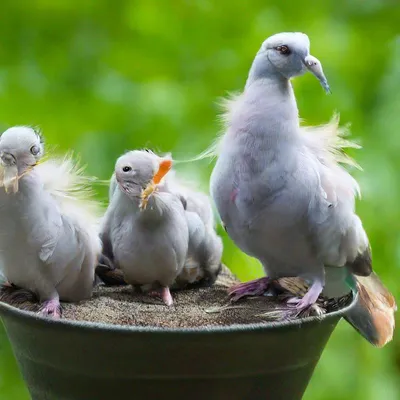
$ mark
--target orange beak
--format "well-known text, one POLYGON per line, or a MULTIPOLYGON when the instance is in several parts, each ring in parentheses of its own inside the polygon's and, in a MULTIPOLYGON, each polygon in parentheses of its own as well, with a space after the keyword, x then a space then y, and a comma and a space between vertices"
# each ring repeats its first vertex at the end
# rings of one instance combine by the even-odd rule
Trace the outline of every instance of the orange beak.
POLYGON ((154 176, 151 183, 147 186, 145 190, 143 190, 141 198, 140 209, 142 210, 146 209, 147 205, 148 199, 152 193, 156 190, 156 184, 157 186, 168 172, 169 172, 172 167, 172 160, 166 159, 162 159, 159 165, 159 169, 158 170, 154 176))
POLYGON ((154 176, 153 179, 153 183, 155 184, 159 184, 164 177, 170 170, 172 167, 172 160, 166 159, 164 159, 160 162, 159 167, 159 168, 157 172, 154 176))

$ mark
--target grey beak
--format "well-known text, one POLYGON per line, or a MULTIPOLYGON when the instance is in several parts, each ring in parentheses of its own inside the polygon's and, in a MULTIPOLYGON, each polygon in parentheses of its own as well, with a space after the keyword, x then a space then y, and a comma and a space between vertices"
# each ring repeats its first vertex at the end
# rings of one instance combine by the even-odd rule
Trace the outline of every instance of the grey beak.
POLYGON ((18 190, 18 169, 15 157, 11 154, 6 152, 0 152, 0 186, 4 186, 6 193, 16 193, 18 190))
POLYGON ((10 153, 2 151, 0 153, 0 161, 3 166, 8 166, 15 165, 16 163, 16 159, 14 155, 10 153))
POLYGON ((313 75, 317 77, 317 78, 320 82, 322 86, 327 93, 331 93, 331 92, 327 79, 324 74, 321 63, 318 59, 313 56, 309 55, 304 59, 304 63, 307 68, 313 75))

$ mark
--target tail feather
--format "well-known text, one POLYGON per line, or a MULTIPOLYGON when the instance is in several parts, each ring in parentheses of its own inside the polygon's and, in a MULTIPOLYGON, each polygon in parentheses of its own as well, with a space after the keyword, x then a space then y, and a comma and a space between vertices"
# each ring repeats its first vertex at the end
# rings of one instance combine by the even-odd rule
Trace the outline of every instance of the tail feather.
POLYGON ((358 298, 357 303, 348 313, 345 318, 360 334, 372 344, 377 347, 382 347, 392 340, 395 326, 394 314, 397 309, 395 298, 382 283, 376 274, 372 273, 369 277, 354 276, 358 292, 358 298))

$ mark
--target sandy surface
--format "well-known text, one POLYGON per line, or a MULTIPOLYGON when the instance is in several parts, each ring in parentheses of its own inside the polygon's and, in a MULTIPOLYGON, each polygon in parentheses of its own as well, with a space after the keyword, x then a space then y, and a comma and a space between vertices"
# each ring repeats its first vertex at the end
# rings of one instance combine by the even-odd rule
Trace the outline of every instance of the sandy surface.
MULTIPOLYGON (((285 279, 280 281, 281 295, 272 297, 266 296, 242 299, 235 303, 230 303, 226 289, 239 281, 224 266, 216 282, 212 287, 173 291, 174 305, 170 307, 166 306, 158 299, 145 294, 134 292, 131 286, 107 287, 103 285, 95 286, 92 299, 78 303, 63 303, 63 318, 73 320, 108 323, 112 324, 125 325, 182 328, 221 326, 257 323, 280 319, 290 311, 290 318, 298 318, 302 316, 295 316, 296 311, 285 305, 289 291, 298 295, 304 294, 305 289, 304 282, 298 279, 285 279)), ((337 301, 320 298, 319 305, 310 309, 307 315, 320 315, 335 310, 339 307, 348 304, 351 298, 341 299, 339 305, 337 301)), ((38 309, 38 304, 31 301, 23 303, 18 307, 34 311, 38 309)))
MULTIPOLYGON (((69 319, 125 325, 167 327, 181 328, 185 327, 224 326, 235 324, 247 324, 273 320, 283 315, 281 311, 276 314, 276 309, 288 310, 283 297, 263 297, 243 299, 234 304, 230 303, 227 294, 227 288, 239 281, 224 267, 214 287, 177 291, 173 292, 174 303, 173 307, 168 307, 155 298, 139 293, 134 293, 130 286, 118 287, 97 286, 91 300, 77 304, 64 304, 63 317, 69 319)), ((314 315, 329 312, 332 307, 327 305, 326 300, 321 299, 321 307, 310 310, 310 315, 314 315)))

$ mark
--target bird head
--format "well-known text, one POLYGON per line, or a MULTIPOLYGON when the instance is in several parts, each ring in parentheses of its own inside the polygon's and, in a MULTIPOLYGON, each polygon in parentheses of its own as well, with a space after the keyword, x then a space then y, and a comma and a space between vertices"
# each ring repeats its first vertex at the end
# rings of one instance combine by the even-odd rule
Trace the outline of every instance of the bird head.
POLYGON ((330 91, 329 85, 322 68, 321 62, 316 58, 310 54, 310 41, 306 34, 298 32, 286 32, 273 35, 264 41, 258 55, 266 56, 268 60, 276 70, 287 79, 304 74, 306 71, 310 71, 320 82, 325 91, 329 93, 330 91))
POLYGON ((18 180, 35 166, 43 155, 44 149, 42 137, 39 132, 32 128, 22 126, 18 126, 7 129, 0 137, 0 186, 4 186, 7 193, 10 192, 16 193, 18 190, 18 180))
POLYGON ((122 191, 132 198, 141 198, 141 207, 143 210, 146 206, 148 198, 154 193, 157 187, 162 181, 164 177, 172 167, 172 160, 168 158, 162 158, 150 151, 135 150, 129 152, 122 156, 117 161, 115 171, 116 180, 122 191))

